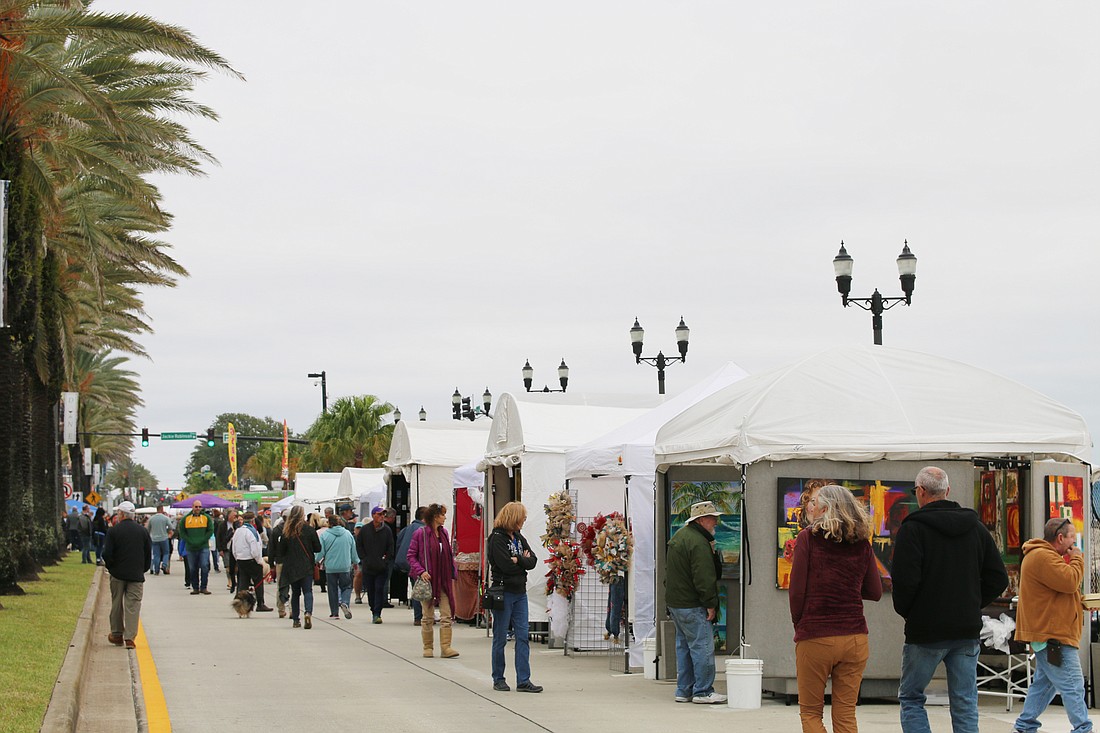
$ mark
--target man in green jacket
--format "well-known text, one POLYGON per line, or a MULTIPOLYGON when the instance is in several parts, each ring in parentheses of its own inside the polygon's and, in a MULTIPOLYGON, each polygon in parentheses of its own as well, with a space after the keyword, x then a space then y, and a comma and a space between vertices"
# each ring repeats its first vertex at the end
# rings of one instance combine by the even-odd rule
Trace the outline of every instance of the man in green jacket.
POLYGON ((189 581, 192 595, 203 594, 211 594, 207 587, 210 564, 209 541, 214 532, 214 520, 202 510, 202 503, 200 499, 194 499, 192 512, 179 520, 176 530, 185 543, 187 553, 186 557, 189 581))
POLYGON ((720 515, 713 502, 699 502, 691 506, 689 522, 676 532, 668 544, 666 566, 665 601, 676 629, 676 647, 678 671, 675 701, 683 703, 712 704, 726 702, 726 696, 714 692, 715 671, 713 622, 716 617, 718 602, 717 580, 720 573, 720 561, 716 552, 714 534, 720 515))

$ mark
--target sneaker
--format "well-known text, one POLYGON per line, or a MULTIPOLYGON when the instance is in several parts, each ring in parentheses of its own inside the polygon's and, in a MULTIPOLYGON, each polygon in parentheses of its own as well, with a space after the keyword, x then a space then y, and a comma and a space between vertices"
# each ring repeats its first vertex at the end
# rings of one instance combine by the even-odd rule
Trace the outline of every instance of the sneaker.
POLYGON ((677 703, 692 703, 692 697, 688 696, 676 695, 673 700, 677 703))
POLYGON ((197 589, 193 589, 195 590, 191 590, 190 594, 193 595, 199 595, 201 591, 197 589))
POLYGON ((339 615, 338 614, 328 615, 329 620, 330 619, 337 620, 339 619, 339 615))
POLYGON ((135 649, 136 647, 135 641, 131 639, 126 639, 124 642, 125 648, 130 649, 135 649))
POLYGON ((543 692, 543 687, 534 684, 529 681, 517 685, 516 692, 539 693, 543 692))
POLYGON ((213 594, 208 589, 204 588, 199 591, 201 594, 208 595, 213 594))
POLYGON ((382 618, 379 616, 374 616, 372 620, 373 625, 374 624, 382 624, 382 618))
POLYGON ((494 681, 493 688, 495 691, 508 692, 511 688, 505 680, 494 681))
POLYGON ((361 605, 362 603, 362 599, 361 597, 357 597, 354 602, 361 605))
POLYGON ((308 630, 312 628, 312 619, 311 614, 307 613, 304 616, 304 628, 308 630))
POLYGON ((709 694, 707 695, 697 695, 693 697, 691 701, 696 704, 718 704, 727 702, 727 696, 713 692, 709 694))
POLYGON ((345 618, 350 620, 353 616, 352 613, 348 605, 344 603, 339 604, 340 608, 343 612, 345 618))
POLYGON ((422 620, 420 619, 414 619, 413 624, 415 626, 421 626, 422 624, 422 620))
POLYGON ((164 566, 163 568, 163 572, 165 575, 169 575, 170 573, 170 569, 168 566, 164 566))
POLYGON ((298 620, 293 620, 292 624, 292 628, 301 628, 301 622, 298 620))
POLYGON ((117 634, 112 632, 108 634, 108 640, 111 644, 118 645, 123 645, 123 639, 121 634, 117 634))

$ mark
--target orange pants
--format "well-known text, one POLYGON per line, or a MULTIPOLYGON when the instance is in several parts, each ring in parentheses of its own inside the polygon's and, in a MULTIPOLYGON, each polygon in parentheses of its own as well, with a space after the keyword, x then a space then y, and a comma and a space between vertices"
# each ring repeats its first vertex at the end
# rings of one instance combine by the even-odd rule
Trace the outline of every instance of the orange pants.
POLYGON ((817 638, 796 642, 796 668, 801 722, 803 733, 827 733, 823 720, 825 690, 828 679, 832 677, 832 718, 834 733, 857 733, 856 708, 862 677, 869 655, 868 638, 866 634, 817 638))

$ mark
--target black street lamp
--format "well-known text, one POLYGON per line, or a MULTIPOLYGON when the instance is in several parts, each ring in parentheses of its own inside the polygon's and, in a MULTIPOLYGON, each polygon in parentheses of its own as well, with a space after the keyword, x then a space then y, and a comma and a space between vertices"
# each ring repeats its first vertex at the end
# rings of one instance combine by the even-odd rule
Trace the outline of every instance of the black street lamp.
MULTIPOLYGON (((487 387, 482 396, 482 406, 472 407, 472 397, 463 397, 457 387, 452 397, 452 417, 456 420, 467 419, 473 422, 480 414, 492 418, 491 412, 492 396, 487 387)), ((426 419, 426 413, 421 409, 421 420, 426 419)))
POLYGON ((873 336, 875 345, 882 345, 882 313, 899 304, 911 305, 911 300, 915 284, 916 256, 912 254, 905 239, 902 252, 896 260, 902 289, 905 297, 883 297, 876 287, 871 297, 865 298, 849 298, 854 260, 846 251, 843 240, 839 252, 833 261, 838 290, 842 297, 843 308, 853 304, 872 313, 873 336))
POLYGON ((680 322, 675 330, 676 341, 679 353, 679 357, 666 357, 661 350, 656 357, 642 357, 644 331, 637 318, 630 332, 632 348, 637 363, 645 363, 655 366, 658 371, 658 388, 659 394, 665 394, 665 369, 669 364, 686 362, 686 354, 688 350, 689 329, 681 316, 680 322))
POLYGON ((427 421, 427 415, 426 411, 422 405, 419 411, 418 416, 420 421, 427 421))
MULTIPOLYGON (((557 370, 561 389, 551 389, 547 386, 540 390, 534 391, 547 393, 554 392, 566 392, 569 378, 569 368, 566 364, 563 358, 557 370)), ((527 359, 521 371, 526 392, 532 392, 533 375, 534 371, 527 359)))
POLYGON ((322 393, 322 412, 323 414, 327 412, 327 392, 326 373, 323 369, 320 373, 311 373, 307 374, 307 377, 313 379, 319 379, 322 393))
POLYGON ((395 425, 401 421, 402 414, 399 408, 395 406, 395 408, 393 412, 394 420, 395 425))

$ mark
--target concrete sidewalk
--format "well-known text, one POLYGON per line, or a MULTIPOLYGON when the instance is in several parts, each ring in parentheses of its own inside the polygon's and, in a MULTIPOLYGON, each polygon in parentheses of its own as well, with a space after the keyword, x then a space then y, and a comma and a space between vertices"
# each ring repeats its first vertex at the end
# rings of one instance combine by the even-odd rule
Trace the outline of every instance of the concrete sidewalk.
MULTIPOLYGON (((315 594, 314 629, 291 629, 291 622, 272 613, 239 620, 230 607, 223 574, 211 574, 211 596, 191 596, 183 587, 182 573, 148 578, 141 617, 163 688, 173 730, 183 733, 206 731, 215 726, 239 733, 268 732, 275 723, 280 729, 303 730, 360 723, 406 730, 427 725, 456 733, 464 731, 614 731, 640 728, 701 730, 705 728, 735 726, 740 731, 792 731, 800 729, 797 707, 766 697, 759 711, 673 703, 673 684, 610 672, 606 656, 569 656, 536 643, 531 649, 532 679, 546 688, 541 695, 493 692, 489 672, 490 641, 483 630, 457 626, 454 645, 462 654, 457 659, 421 658, 420 632, 406 608, 386 610, 382 625, 372 625, 366 605, 353 605, 354 619, 328 620, 327 596, 315 594)), ((899 729, 897 705, 871 702, 858 708, 859 725, 864 733, 894 732, 899 729)), ((127 652, 107 644, 105 627, 94 634, 105 639, 95 650, 98 674, 128 669, 127 652)), ((1016 717, 990 700, 982 700, 982 731, 1007 731, 1016 717)), ((933 730, 951 730, 946 708, 930 708, 933 730)), ((105 684, 99 690, 104 697, 125 697, 125 685, 105 684)), ((1053 708, 1049 720, 1053 730, 1066 727, 1061 709, 1053 708)), ((508 683, 516 685, 509 644, 508 683)), ((129 720, 111 730, 134 730, 129 720)), ((718 690, 726 688, 720 667, 718 690)))

